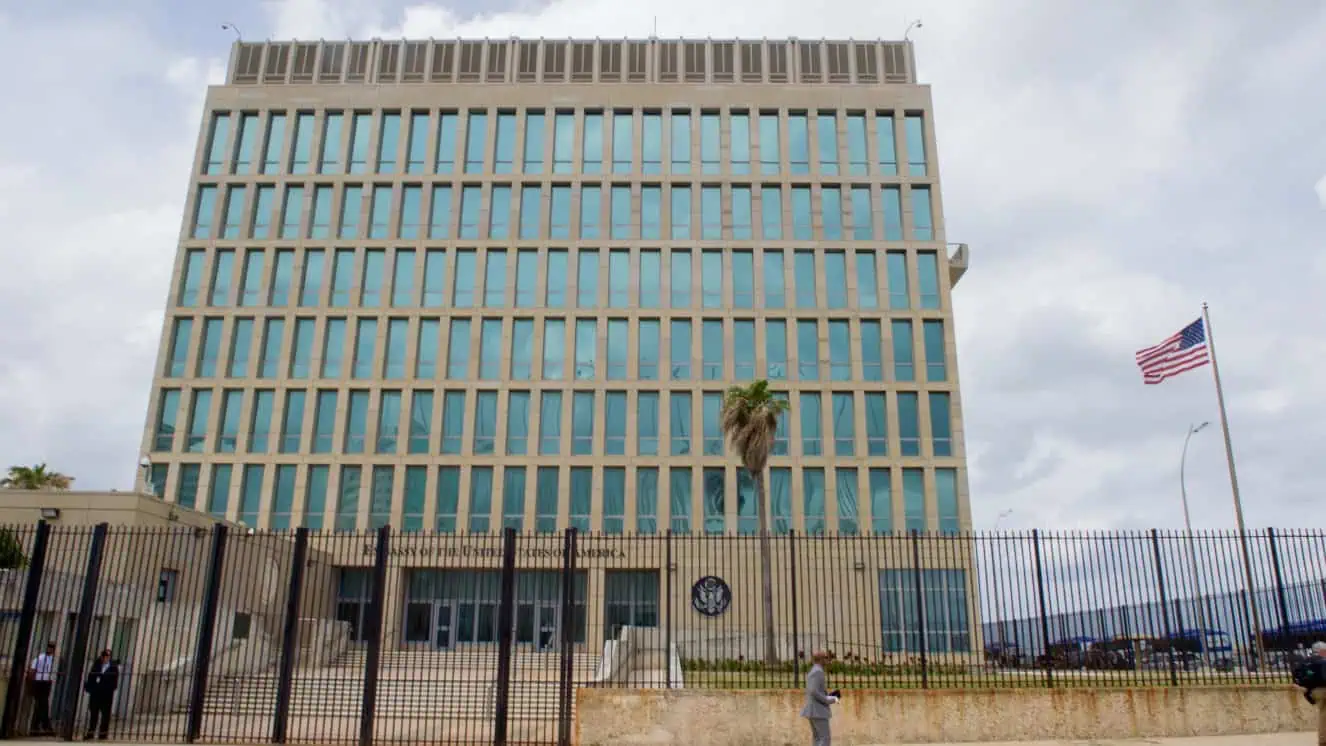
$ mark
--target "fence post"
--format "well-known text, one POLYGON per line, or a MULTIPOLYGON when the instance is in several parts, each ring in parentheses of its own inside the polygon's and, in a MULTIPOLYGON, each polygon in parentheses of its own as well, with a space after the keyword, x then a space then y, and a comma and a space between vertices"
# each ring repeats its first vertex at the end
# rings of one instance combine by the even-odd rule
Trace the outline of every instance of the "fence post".
POLYGON ((924 605, 922 574, 920 562, 920 540, 919 533, 915 528, 910 531, 911 541, 911 550, 913 565, 914 587, 916 596, 917 626, 921 671, 921 684, 923 689, 928 689, 928 641, 926 631, 926 617, 924 605))
POLYGON ((206 690, 223 576, 228 529, 226 525, 217 522, 213 529, 210 555, 195 652, 185 739, 187 743, 193 744, 200 736, 206 690))
POLYGON ((1171 625, 1167 594, 1159 539, 1157 529, 1150 529, 1150 537, 1153 551, 1157 580, 1164 632, 1166 637, 1166 648, 1169 665, 1171 685, 1178 686, 1178 679, 1173 646, 1175 642, 1171 625))
POLYGON ((15 723, 20 708, 24 677, 28 663, 35 618, 51 527, 49 523, 43 520, 37 523, 31 555, 28 559, 28 571, 12 656, 2 715, 0 715, 0 739, 10 739, 13 735, 15 723))
POLYGON ((300 527, 296 532, 290 571, 290 579, 286 604, 275 712, 272 736, 273 743, 282 744, 286 743, 293 677, 299 643, 298 634, 298 622, 306 568, 309 534, 308 528, 300 527))
POLYGON ((789 549, 789 578, 791 601, 791 636, 793 659, 793 686, 800 678, 800 669, 801 651, 799 641, 798 591, 797 574, 796 535, 795 530, 790 530, 788 535, 789 549))
POLYGON ((368 629, 360 719, 359 746, 372 746, 376 712, 376 699, 380 670, 386 577, 390 552, 391 526, 383 526, 378 529, 373 574, 373 581, 367 625, 368 629))
POLYGON ((664 568, 665 578, 665 608, 666 624, 664 632, 665 636, 665 644, 664 663, 666 670, 666 688, 670 690, 673 685, 671 665, 672 659, 673 612, 672 599, 674 585, 672 531, 670 528, 665 535, 665 564, 664 568))
POLYGON ((1050 648, 1048 616, 1040 536, 1039 529, 1033 529, 1031 534, 1035 567, 1035 577, 1038 599, 1038 612, 1044 650, 1042 656, 1044 661, 1046 685, 1052 688, 1054 683, 1052 661, 1050 654, 1050 648))
POLYGON ((515 594, 515 565, 516 533, 514 528, 507 527, 503 532, 502 560, 499 604, 497 618, 499 640, 496 682, 494 733, 493 746, 503 746, 507 743, 509 695, 513 638, 513 629, 515 594))
POLYGON ((109 525, 101 522, 94 527, 89 550, 72 648, 69 652, 68 664, 65 674, 65 681, 61 689, 62 700, 59 704, 60 734, 65 741, 73 740, 78 711, 78 702, 82 689, 83 670, 87 657, 87 651, 93 618, 96 611, 96 600, 109 525))
POLYGON ((1290 623, 1288 614, 1287 601, 1281 563, 1278 550, 1277 536, 1273 528, 1268 528, 1267 531, 1269 548, 1272 562, 1280 623, 1282 631, 1286 631, 1290 623))
MULTIPOLYGON (((559 634, 559 681, 558 746, 569 746, 571 742, 571 721, 573 692, 574 634, 574 621, 575 585, 578 536, 577 528, 569 528, 564 531, 561 589, 561 599, 558 624, 559 634)), ((667 580, 671 588, 671 572, 667 580)), ((671 544, 669 539, 668 550, 670 556, 671 544)), ((671 622, 669 611, 669 632, 671 622)))

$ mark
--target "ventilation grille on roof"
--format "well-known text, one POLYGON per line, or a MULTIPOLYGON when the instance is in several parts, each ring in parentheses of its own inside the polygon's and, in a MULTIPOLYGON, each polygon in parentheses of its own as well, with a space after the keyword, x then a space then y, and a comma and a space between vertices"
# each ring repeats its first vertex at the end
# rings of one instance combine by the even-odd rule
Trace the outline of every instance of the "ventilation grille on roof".
POLYGON ((475 41, 460 42, 458 81, 463 82, 480 82, 483 58, 483 43, 475 41))
POLYGON ((339 82, 344 69, 345 59, 345 43, 324 43, 319 66, 319 82, 339 82))
POLYGON ((856 73, 858 82, 865 83, 877 83, 879 79, 877 59, 875 53, 875 45, 865 44, 856 44, 855 49, 856 73))
POLYGON ((264 45, 255 43, 240 44, 232 82, 239 84, 257 83, 261 66, 261 62, 264 45))
POLYGON ((395 82, 398 74, 400 45, 394 43, 385 43, 379 48, 378 63, 376 74, 376 81, 382 83, 395 82))
POLYGON ((762 51, 762 45, 757 42, 741 42, 741 59, 742 71, 741 78, 743 82, 759 82, 763 80, 762 51))
POLYGON ((284 83, 289 61, 290 45, 284 43, 270 45, 267 52, 266 61, 263 78, 265 83, 284 83))
POLYGON ((649 43, 645 42, 633 41, 628 44, 628 81, 642 82, 648 80, 648 70, 647 66, 649 43))
POLYGON ((367 78, 370 58, 370 43, 364 42, 354 42, 350 48, 349 57, 346 74, 346 82, 365 82, 367 78))
POLYGON ((572 55, 571 78, 573 82, 592 82, 594 75, 594 44, 590 42, 577 42, 572 44, 572 55))
POLYGON ((436 42, 434 46, 431 67, 431 79, 435 82, 451 82, 455 71, 455 62, 456 48, 454 43, 448 42, 436 42))
POLYGON ((600 42, 599 51, 599 79, 604 82, 616 82, 621 80, 621 63, 622 45, 617 42, 600 42))
POLYGON ((404 62, 401 78, 403 82, 424 82, 426 75, 427 52, 428 46, 426 42, 407 42, 404 47, 404 62))
POLYGON ((517 80, 521 82, 535 82, 538 78, 538 55, 539 43, 535 41, 521 41, 518 46, 517 80))
POLYGON ((566 75, 566 66, 567 44, 563 42, 547 42, 544 47, 544 57, 543 61, 544 81, 559 82, 565 81, 566 75))

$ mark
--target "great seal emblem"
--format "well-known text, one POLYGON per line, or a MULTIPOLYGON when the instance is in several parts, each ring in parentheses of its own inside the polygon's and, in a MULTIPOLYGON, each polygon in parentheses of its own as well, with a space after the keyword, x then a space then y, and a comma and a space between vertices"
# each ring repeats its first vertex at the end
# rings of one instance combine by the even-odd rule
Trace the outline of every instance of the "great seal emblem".
POLYGON ((716 617, 721 615, 729 609, 732 599, 732 592, 726 582, 721 578, 714 576, 705 576, 696 581, 691 590, 691 603, 693 608, 701 614, 710 617, 716 617))

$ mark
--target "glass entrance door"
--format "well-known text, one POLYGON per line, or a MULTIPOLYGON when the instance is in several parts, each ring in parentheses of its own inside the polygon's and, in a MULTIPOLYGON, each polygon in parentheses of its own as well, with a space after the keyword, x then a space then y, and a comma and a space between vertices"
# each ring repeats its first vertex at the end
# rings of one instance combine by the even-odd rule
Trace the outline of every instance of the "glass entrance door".
POLYGON ((544 605, 538 607, 539 617, 538 640, 538 650, 543 651, 553 650, 557 643, 557 620, 558 616, 556 607, 544 605))
POLYGON ((451 649, 455 643, 453 631, 455 616, 455 604, 450 602, 438 602, 433 605, 435 620, 435 641, 437 649, 451 649))

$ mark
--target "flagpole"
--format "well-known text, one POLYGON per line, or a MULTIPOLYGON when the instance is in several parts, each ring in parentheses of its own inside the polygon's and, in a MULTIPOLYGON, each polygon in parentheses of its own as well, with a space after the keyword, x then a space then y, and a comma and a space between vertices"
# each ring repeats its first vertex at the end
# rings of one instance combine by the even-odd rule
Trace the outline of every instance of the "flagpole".
POLYGON ((1266 664, 1262 636, 1262 630, 1256 596, 1248 537, 1237 477, 1235 462, 1221 380, 1217 360, 1215 343, 1207 303, 1202 302, 1204 330, 1209 350, 1229 474, 1246 583, 1255 650, 1259 667, 1266 664))

